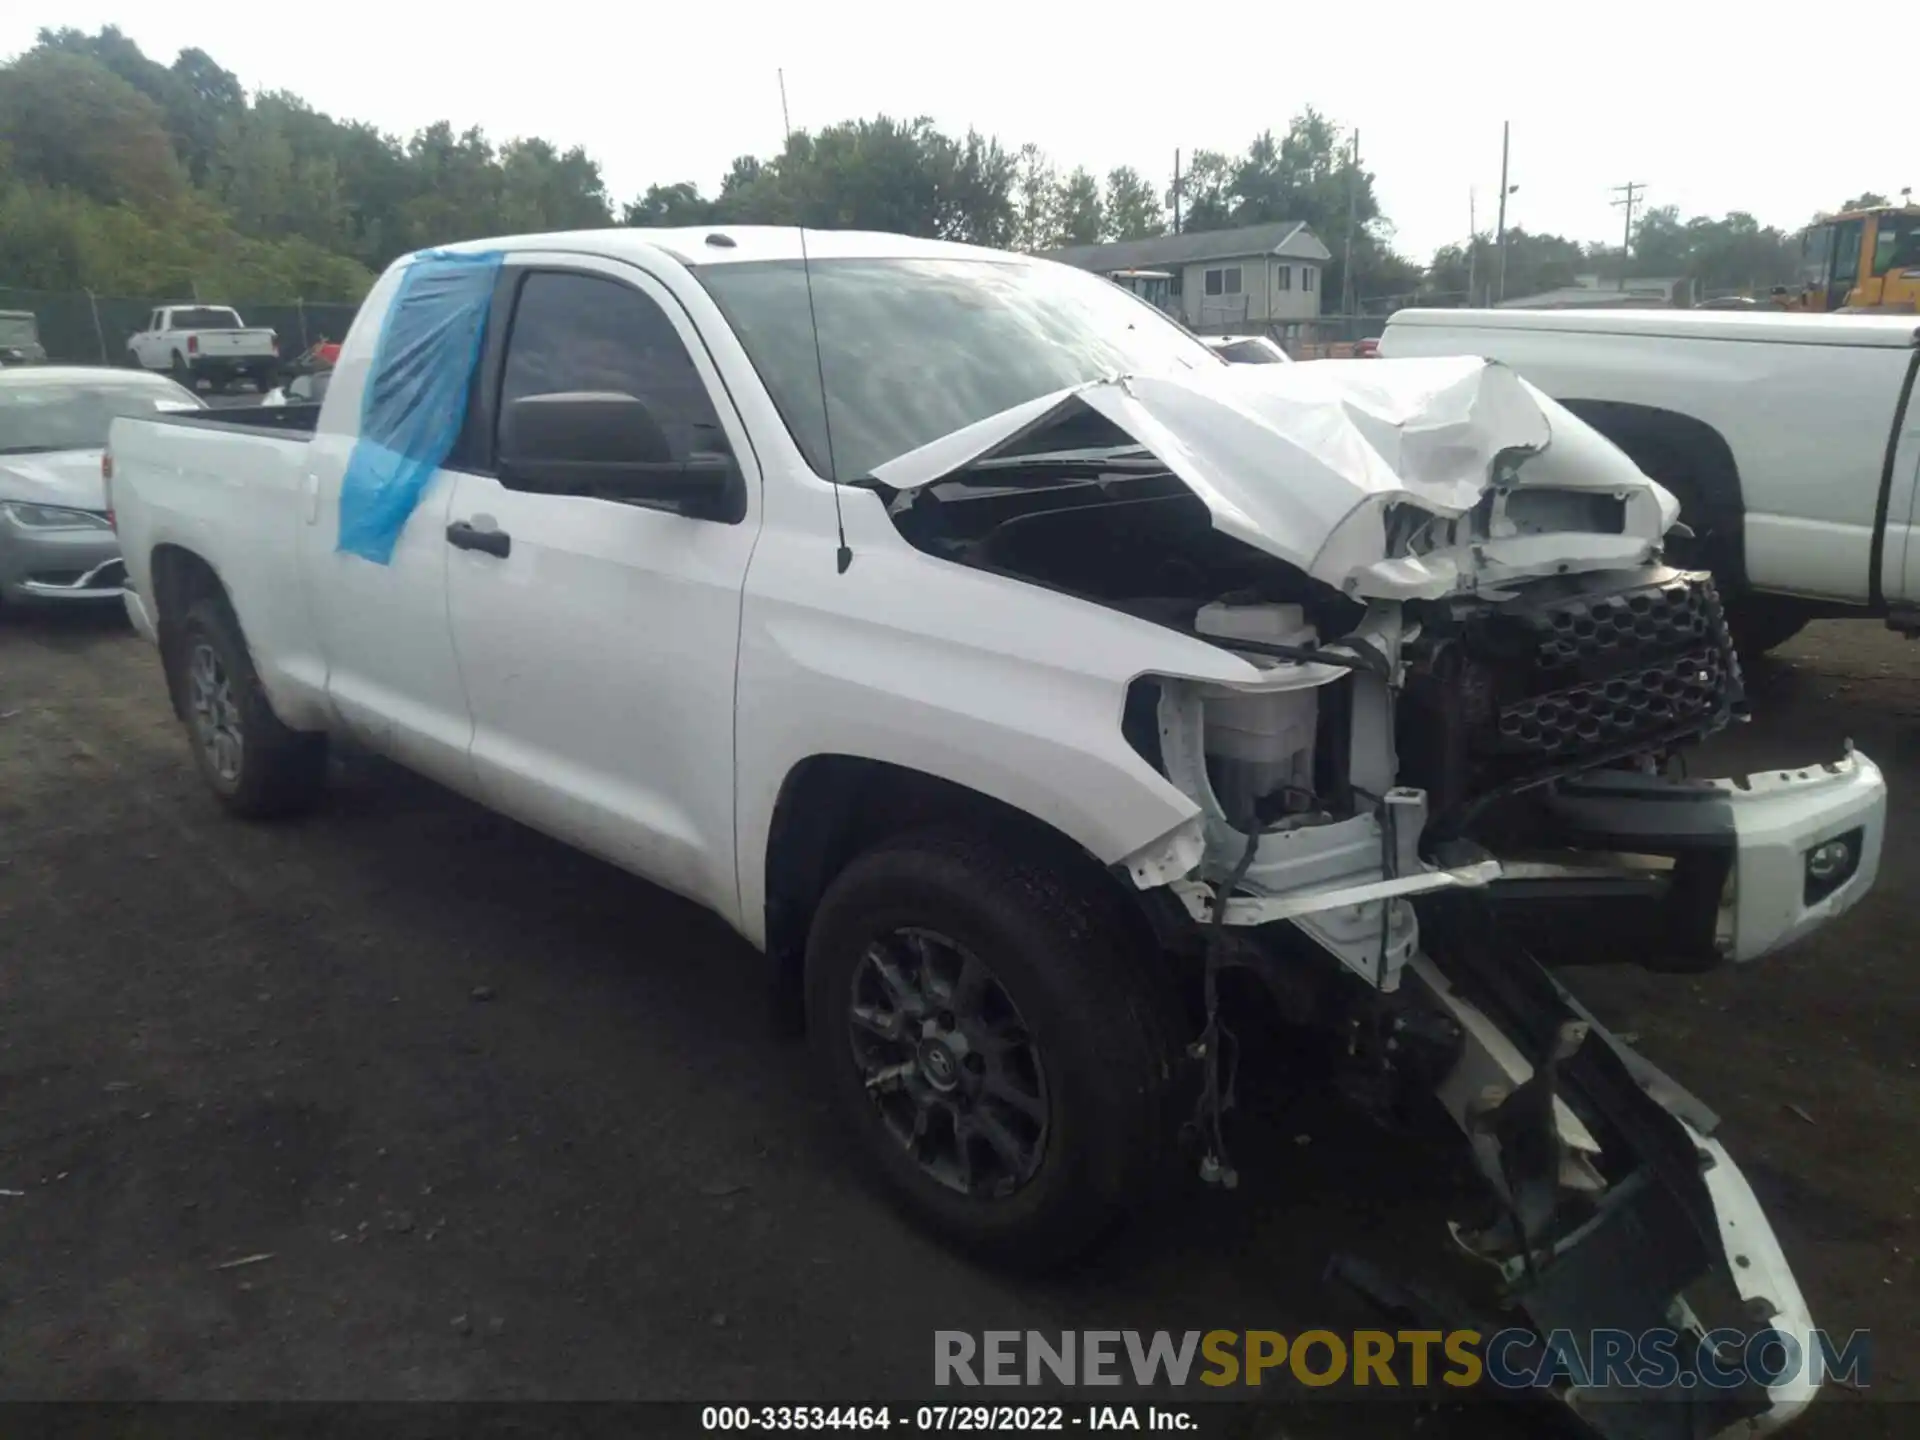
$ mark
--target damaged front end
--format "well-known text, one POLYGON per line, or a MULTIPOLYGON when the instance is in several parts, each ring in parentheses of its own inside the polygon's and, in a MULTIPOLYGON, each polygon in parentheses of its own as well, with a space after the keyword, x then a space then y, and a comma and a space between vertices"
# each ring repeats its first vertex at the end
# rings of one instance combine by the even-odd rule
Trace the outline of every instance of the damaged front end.
POLYGON ((944 558, 1076 595, 1214 644, 1247 662, 1243 681, 1140 674, 1122 720, 1132 746, 1193 804, 1190 820, 1119 862, 1140 893, 1168 901, 1205 973, 1205 1027, 1193 1047, 1209 1075, 1209 1174, 1231 1174, 1219 1143, 1217 970, 1253 970, 1290 1016, 1340 1033, 1344 1089, 1382 1112, 1431 1093, 1464 1133, 1487 1203, 1454 1227, 1461 1248, 1495 1268, 1504 1301, 1539 1333, 1672 1330, 1681 1337, 1678 1370, 1657 1390, 1590 1376, 1559 1393, 1594 1432, 1621 1440, 1695 1440, 1746 1423, 1770 1429, 1806 1405, 1815 1381, 1702 1385, 1696 1357, 1715 1327, 1781 1331, 1809 1354, 1812 1319, 1757 1201, 1714 1134, 1713 1114, 1585 1012, 1541 963, 1623 960, 1682 971, 1760 957, 1844 911, 1873 884, 1884 825, 1885 783, 1864 755, 1736 781, 1674 777, 1678 752, 1745 715, 1740 669, 1712 577, 1663 563, 1678 506, 1601 436, 1504 369, 1475 359, 1261 367, 1098 383, 1030 402, 880 467, 873 480, 907 540, 944 558))

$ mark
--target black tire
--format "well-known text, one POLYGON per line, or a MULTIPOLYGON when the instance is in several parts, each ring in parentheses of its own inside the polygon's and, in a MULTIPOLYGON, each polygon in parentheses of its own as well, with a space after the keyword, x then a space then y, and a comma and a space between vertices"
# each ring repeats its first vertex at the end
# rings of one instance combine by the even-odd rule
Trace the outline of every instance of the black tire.
POLYGON ((1645 473, 1672 492, 1682 504, 1681 519, 1695 532, 1693 538, 1677 538, 1668 545, 1668 562, 1682 569, 1707 569, 1715 575, 1736 651, 1745 660, 1756 659, 1792 638, 1808 623, 1808 617, 1790 602, 1748 592, 1734 562, 1734 538, 1726 532, 1734 518, 1722 516, 1718 528, 1707 519, 1714 511, 1702 502, 1690 463, 1683 454, 1650 438, 1638 438, 1622 445, 1645 473))
POLYGON ((276 717, 260 684, 237 623, 223 600, 203 597, 188 608, 170 662, 197 768, 220 803, 233 814, 252 819, 276 818, 306 812, 320 800, 326 782, 327 750, 325 735, 291 730, 276 717))
POLYGON ((890 840, 853 861, 830 885, 814 918, 807 948, 805 983, 809 1040, 832 1099, 861 1153, 908 1216, 970 1254, 1031 1269, 1066 1263, 1106 1237, 1126 1215, 1162 1193, 1176 1147, 1175 1056, 1167 1034, 1178 1018, 1178 1000, 1093 892, 1064 884, 1057 872, 963 833, 927 832, 890 840), (1015 1178, 1001 1148, 983 1137, 969 1143, 968 1191, 938 1177, 925 1155, 955 1152, 959 1111, 915 1142, 900 1134, 900 1113, 915 1106, 910 1080, 932 1095, 925 1060, 912 1076, 879 1089, 868 1086, 870 1064, 855 1052, 872 1037, 852 1016, 863 985, 875 982, 872 947, 930 945, 929 933, 984 966, 1000 997, 990 1008, 1013 1017, 946 1071, 979 1088, 958 1100, 969 1128, 998 1123, 998 1136, 1031 1139, 1032 1125, 1040 1126, 1029 1173, 1015 1178), (1012 1079, 1010 1035, 1024 1038, 1038 1085, 1012 1079), (1038 1097, 1038 1120, 1003 1103, 1011 1084, 1038 1097))
POLYGON ((172 355, 169 366, 169 376, 177 383, 191 391, 196 389, 195 379, 184 357, 176 350, 172 355))
POLYGON ((1727 620, 1736 650, 1743 660, 1754 660, 1792 639, 1809 623, 1810 617, 1790 602, 1764 596, 1748 595, 1737 599, 1727 605, 1727 620))
POLYGON ((137 370, 142 369, 142 364, 136 351, 130 347, 125 351, 123 362, 126 367, 137 370))

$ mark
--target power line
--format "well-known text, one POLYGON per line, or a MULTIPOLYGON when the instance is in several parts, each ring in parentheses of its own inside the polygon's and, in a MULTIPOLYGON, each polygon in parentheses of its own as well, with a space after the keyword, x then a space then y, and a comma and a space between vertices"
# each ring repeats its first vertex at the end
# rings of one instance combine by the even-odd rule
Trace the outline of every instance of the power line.
POLYGON ((1624 291, 1627 283, 1627 273, 1630 266, 1634 208, 1647 187, 1643 182, 1629 182, 1623 185, 1613 187, 1613 192, 1623 198, 1613 200, 1609 204, 1625 207, 1625 220, 1620 287, 1624 291))

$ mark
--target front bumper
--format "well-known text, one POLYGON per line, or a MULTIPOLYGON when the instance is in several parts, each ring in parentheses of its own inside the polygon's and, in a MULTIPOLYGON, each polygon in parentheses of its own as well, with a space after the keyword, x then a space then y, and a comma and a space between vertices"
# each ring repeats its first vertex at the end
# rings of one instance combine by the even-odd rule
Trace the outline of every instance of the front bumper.
POLYGON ((10 604, 118 602, 125 577, 118 538, 110 529, 46 529, 22 526, 0 517, 0 600, 10 604))
POLYGON ((1618 849, 1671 857, 1680 866, 1693 866, 1700 905, 1674 923, 1692 927, 1691 944, 1708 946, 1717 958, 1743 962, 1771 954, 1852 908, 1872 888, 1881 861, 1888 791, 1878 766, 1850 746, 1839 761, 1726 779, 1680 780, 1622 772, 1595 774, 1562 784, 1552 801, 1555 811, 1575 832, 1618 849), (1845 849, 1826 874, 1816 875, 1815 853, 1832 842, 1845 849), (1718 876, 1720 883, 1708 894, 1696 882, 1718 876))
POLYGON ((1532 961, 1489 943, 1455 951, 1445 968, 1424 953, 1408 963, 1413 988, 1459 1023, 1465 1042, 1458 1063, 1435 1093, 1468 1136, 1477 1162, 1506 1203, 1508 1221, 1525 1227, 1532 1270, 1510 1243, 1495 1257, 1476 1244, 1469 1248, 1501 1265, 1507 1299, 1538 1339, 1559 1334, 1591 1361, 1598 1337, 1670 1335, 1675 1367, 1659 1377, 1639 1367, 1649 1350, 1623 1371, 1593 1366, 1538 1394, 1563 1400, 1587 1434, 1610 1440, 1745 1440, 1778 1430, 1802 1413, 1820 1387, 1815 1321, 1760 1202, 1715 1132, 1718 1120, 1701 1102, 1610 1032, 1532 961), (1710 1333, 1722 1334, 1740 1354, 1749 1338, 1771 1331, 1788 1338, 1802 1359, 1769 1376, 1740 1365, 1714 1378, 1700 1370, 1701 1347, 1710 1333), (1571 1026, 1579 1031, 1570 1054, 1551 1059, 1540 1048, 1571 1026))

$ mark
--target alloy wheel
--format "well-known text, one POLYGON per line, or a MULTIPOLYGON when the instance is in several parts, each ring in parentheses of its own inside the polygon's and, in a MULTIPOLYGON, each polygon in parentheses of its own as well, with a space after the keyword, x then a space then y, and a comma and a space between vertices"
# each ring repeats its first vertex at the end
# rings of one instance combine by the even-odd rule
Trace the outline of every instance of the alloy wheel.
POLYGON ((924 928, 901 927, 873 941, 854 968, 846 1021, 853 1054, 881 1122, 925 1174, 949 1189, 980 1198, 1002 1198, 1026 1184, 1040 1168, 1048 1136, 1048 1090, 1038 1048, 1006 989, 985 963, 952 938, 924 928))

